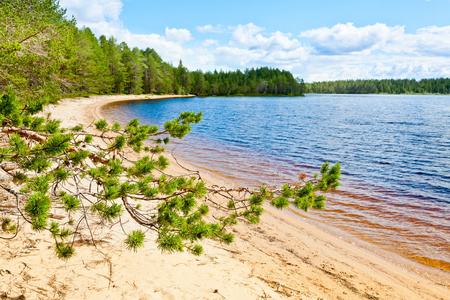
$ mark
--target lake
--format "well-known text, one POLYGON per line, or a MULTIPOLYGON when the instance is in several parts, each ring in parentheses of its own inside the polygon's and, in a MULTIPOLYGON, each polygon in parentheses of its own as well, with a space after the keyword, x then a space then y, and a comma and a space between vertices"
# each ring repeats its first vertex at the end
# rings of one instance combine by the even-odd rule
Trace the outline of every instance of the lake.
POLYGON ((110 120, 119 120, 123 123, 133 118, 140 118, 142 123, 162 125, 183 111, 203 111, 204 118, 182 142, 175 141, 169 148, 174 154, 194 167, 209 171, 215 175, 248 186, 257 186, 261 184, 280 186, 285 182, 294 182, 301 171, 312 176, 325 161, 340 162, 342 173, 340 190, 330 194, 325 211, 300 214, 312 222, 340 229, 349 236, 430 266, 450 271, 450 96, 420 95, 320 95, 314 94, 303 97, 216 97, 125 102, 107 105, 101 113, 110 120))

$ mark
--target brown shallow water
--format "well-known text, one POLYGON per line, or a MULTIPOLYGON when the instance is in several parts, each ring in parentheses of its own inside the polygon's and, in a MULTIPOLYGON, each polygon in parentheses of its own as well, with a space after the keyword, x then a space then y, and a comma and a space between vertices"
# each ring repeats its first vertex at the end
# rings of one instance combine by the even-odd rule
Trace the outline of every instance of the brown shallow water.
MULTIPOLYGON (((382 200, 348 191, 338 190, 327 193, 328 200, 326 208, 322 211, 311 210, 306 213, 294 208, 289 209, 291 215, 316 226, 322 230, 346 240, 380 256, 387 260, 417 273, 424 277, 442 285, 450 286, 450 248, 447 242, 432 232, 443 233, 450 232, 450 228, 445 225, 438 225, 426 221, 426 217, 418 219, 395 211, 395 204, 393 209, 382 200), (422 227, 434 229, 424 230, 428 233, 421 233, 413 228, 420 225, 422 227), (428 251, 433 251, 430 256, 426 255, 428 251), (439 253, 435 253, 436 249, 441 249, 439 253)), ((198 161, 197 158, 177 155, 187 166, 206 172, 224 181, 243 186, 257 186, 267 183, 267 180, 261 180, 266 169, 255 166, 246 170, 242 170, 242 162, 239 158, 234 167, 228 168, 226 172, 211 168, 206 160, 198 161)), ((279 173, 269 174, 266 179, 270 179, 270 182, 290 182, 279 173)), ((412 210, 421 208, 413 205, 399 205, 401 209, 412 210)), ((428 218, 433 219, 433 214, 437 209, 431 209, 428 218)), ((217 153, 214 153, 214 161, 218 159, 217 153)), ((227 157, 226 161, 234 161, 233 158, 227 157)), ((364 189, 364 187, 356 187, 356 189, 364 189)), ((215 166, 219 166, 216 161, 215 166)), ((345 181, 341 184, 345 186, 345 181)))

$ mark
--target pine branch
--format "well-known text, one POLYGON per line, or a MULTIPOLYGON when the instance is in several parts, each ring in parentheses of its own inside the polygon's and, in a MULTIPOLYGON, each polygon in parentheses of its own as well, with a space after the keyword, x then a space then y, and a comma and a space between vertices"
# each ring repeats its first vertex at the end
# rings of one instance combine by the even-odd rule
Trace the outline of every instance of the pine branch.
MULTIPOLYGON (((24 219, 37 231, 48 230, 55 240, 55 254, 65 260, 74 254, 75 235, 79 235, 86 230, 95 247, 95 234, 91 223, 97 220, 102 227, 119 222, 122 227, 122 216, 125 212, 134 222, 156 232, 158 236, 156 242, 161 250, 170 252, 187 250, 196 255, 202 254, 203 248, 197 243, 204 239, 211 239, 230 244, 234 237, 226 229, 242 220, 258 223, 264 210, 263 204, 266 202, 279 209, 287 208, 290 204, 305 210, 311 208, 322 209, 326 198, 322 195, 315 195, 319 191, 323 192, 337 187, 340 171, 338 163, 332 167, 327 163, 322 166, 320 177, 309 180, 302 176, 298 183, 270 189, 264 186, 256 190, 243 187, 229 188, 215 185, 207 186, 200 173, 182 166, 175 157, 176 163, 186 172, 174 175, 164 170, 169 161, 161 155, 165 149, 159 148, 160 139, 154 141, 157 145, 153 148, 142 146, 145 140, 159 132, 155 126, 140 125, 138 119, 132 120, 123 130, 117 125, 110 126, 104 119, 93 123, 102 134, 81 132, 81 126, 70 129, 59 128, 60 121, 28 116, 28 112, 37 112, 43 103, 32 103, 27 107, 20 106, 11 92, 0 103, 0 116, 3 121, 2 133, 8 147, 1 149, 0 159, 16 163, 18 167, 9 173, 24 186, 19 193, 11 190, 16 197, 24 199, 23 203, 17 200, 17 208, 24 219), (62 227, 55 220, 48 224, 48 220, 55 215, 50 212, 51 208, 66 211, 58 221, 62 223, 65 219, 69 227, 62 227), (152 154, 133 161, 127 158, 127 152, 139 152, 143 149, 152 154), (136 206, 130 204, 129 199, 139 202, 136 206), (79 217, 77 223, 71 218, 75 215, 79 217), (12 126, 15 124, 28 124, 22 127, 12 126), (70 244, 66 242, 71 235, 73 240, 70 244), (145 210, 140 210, 142 205, 146 206, 145 210), (86 229, 82 228, 83 221, 86 229)), ((180 113, 180 117, 166 123, 164 132, 171 137, 181 138, 190 131, 190 123, 198 123, 202 114, 180 113)), ((139 231, 126 232, 125 246, 133 251, 142 246, 145 235, 139 231)))

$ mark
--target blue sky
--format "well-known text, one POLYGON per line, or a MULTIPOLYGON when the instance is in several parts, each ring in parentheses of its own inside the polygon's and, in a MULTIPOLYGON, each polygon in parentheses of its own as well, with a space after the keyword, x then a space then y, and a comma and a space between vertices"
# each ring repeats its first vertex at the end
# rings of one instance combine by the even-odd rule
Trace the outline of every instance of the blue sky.
POLYGON ((425 78, 450 77, 450 0, 361 0, 357 1, 343 0, 339 1, 321 0, 312 1, 294 0, 269 1, 265 0, 225 1, 183 0, 150 1, 126 0, 60 0, 61 7, 67 7, 67 15, 75 15, 79 27, 88 26, 98 35, 114 36, 120 41, 125 41, 129 46, 141 48, 154 48, 164 60, 177 64, 181 58, 184 65, 190 69, 212 70, 217 69, 230 70, 266 66, 288 70, 308 82, 327 80, 367 78, 425 78))

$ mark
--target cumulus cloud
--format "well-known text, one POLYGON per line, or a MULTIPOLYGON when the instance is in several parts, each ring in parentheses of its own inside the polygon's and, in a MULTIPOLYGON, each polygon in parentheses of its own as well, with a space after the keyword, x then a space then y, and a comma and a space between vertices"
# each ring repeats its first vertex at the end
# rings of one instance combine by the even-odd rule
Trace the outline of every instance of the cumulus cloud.
MULTIPOLYGON (((286 34, 281 32, 267 33, 265 29, 252 23, 228 27, 230 35, 229 41, 221 45, 218 40, 205 40, 202 45, 210 48, 207 61, 209 65, 213 62, 217 65, 215 66, 225 69, 247 68, 265 66, 275 67, 289 70, 295 66, 304 63, 310 53, 310 48, 302 46, 298 40, 293 38, 291 34, 286 34)), ((204 61, 203 59, 198 59, 197 62, 204 61)))
POLYGON ((300 36, 307 38, 316 51, 320 55, 334 55, 355 54, 364 52, 368 53, 374 50, 378 50, 388 53, 423 55, 450 56, 450 26, 444 27, 439 27, 433 26, 420 29, 414 34, 406 34, 404 30, 404 26, 389 27, 385 24, 378 24, 361 27, 356 27, 351 23, 345 24, 338 24, 329 29, 325 27, 302 32, 300 36))
POLYGON ((172 41, 178 43, 183 43, 188 41, 192 39, 191 34, 188 29, 176 29, 174 28, 170 29, 166 27, 165 32, 165 33, 167 40, 172 41))
POLYGON ((121 0, 60 0, 61 7, 67 8, 67 10, 69 17, 74 15, 79 23, 90 23, 112 21, 118 21, 122 10, 123 4, 121 0))
POLYGON ((384 24, 376 23, 378 24, 361 27, 355 27, 352 22, 345 24, 338 24, 330 28, 324 27, 317 29, 310 30, 302 32, 300 36, 308 38, 313 47, 321 54, 334 55, 349 53, 361 52, 365 50, 371 50, 381 48, 386 42, 403 33, 404 27, 400 26, 390 27, 384 24))
POLYGON ((296 49, 302 46, 299 41, 295 39, 291 39, 291 34, 285 34, 279 31, 272 33, 263 35, 264 28, 257 26, 252 23, 244 25, 238 25, 234 30, 232 34, 232 38, 230 42, 229 41, 230 46, 253 49, 262 49, 283 50, 287 51, 296 49))
POLYGON ((220 58, 221 64, 223 64, 231 66, 235 66, 240 68, 244 67, 252 62, 258 61, 262 59, 264 55, 262 52, 254 50, 242 48, 233 47, 229 47, 218 47, 215 51, 216 56, 220 58))
POLYGON ((223 26, 219 24, 220 25, 213 25, 209 24, 207 25, 201 26, 197 26, 196 29, 198 32, 205 33, 221 33, 225 31, 224 27, 223 26))
POLYGON ((208 39, 202 42, 202 44, 203 46, 208 47, 215 45, 218 45, 219 43, 219 41, 214 39, 208 39))
POLYGON ((418 55, 426 55, 450 57, 450 26, 442 27, 430 26, 418 30, 416 34, 404 34, 393 40, 391 42, 386 48, 386 52, 411 54, 418 55))
POLYGON ((297 49, 301 47, 301 45, 299 41, 295 39, 291 39, 291 35, 282 33, 278 31, 274 33, 264 35, 261 33, 264 29, 251 23, 246 25, 238 25, 235 29, 232 34, 232 38, 228 45, 241 48, 255 49, 254 50, 258 49, 272 51, 289 51, 297 49))
POLYGON ((238 25, 232 34, 232 40, 230 41, 230 45, 240 47, 246 47, 250 48, 255 47, 260 47, 265 42, 265 38, 260 34, 257 34, 263 30, 263 28, 255 25, 252 23, 244 25, 238 25))

